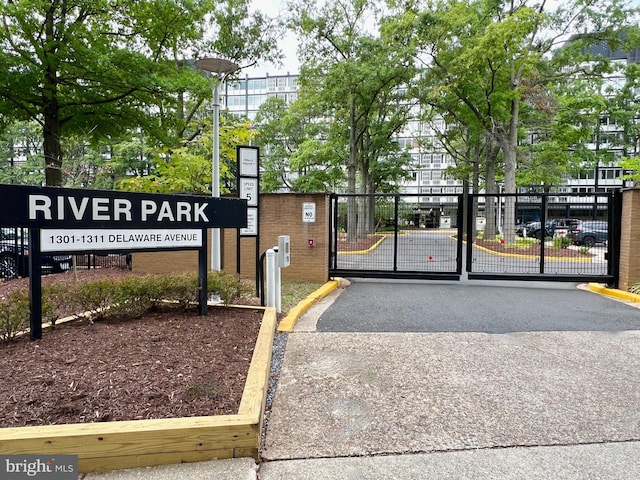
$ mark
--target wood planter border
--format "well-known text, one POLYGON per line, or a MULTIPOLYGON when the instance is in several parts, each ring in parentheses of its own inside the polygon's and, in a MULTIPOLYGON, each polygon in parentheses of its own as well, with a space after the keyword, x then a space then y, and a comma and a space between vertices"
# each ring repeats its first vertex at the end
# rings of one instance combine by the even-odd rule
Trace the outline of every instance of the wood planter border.
POLYGON ((83 473, 237 457, 258 457, 270 370, 272 347, 276 323, 276 312, 274 308, 265 308, 237 415, 212 416, 96 423, 0 428, 0 454, 73 454, 79 456, 79 472, 83 473))

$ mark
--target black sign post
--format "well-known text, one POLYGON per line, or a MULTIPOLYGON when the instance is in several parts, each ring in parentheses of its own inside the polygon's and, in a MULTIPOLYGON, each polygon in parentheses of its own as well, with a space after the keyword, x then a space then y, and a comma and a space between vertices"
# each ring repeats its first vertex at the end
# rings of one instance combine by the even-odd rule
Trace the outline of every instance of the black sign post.
POLYGON ((0 209, 0 226, 24 227, 29 228, 30 319, 31 339, 38 339, 42 337, 41 253, 46 242, 46 252, 79 253, 89 251, 121 249, 153 251, 157 250, 198 249, 199 301, 199 313, 205 316, 207 312, 207 248, 206 241, 208 228, 247 228, 247 200, 234 198, 155 194, 10 185, 0 185, 0 204, 12 207, 0 209))
POLYGON ((30 310, 30 336, 31 340, 40 339, 42 336, 42 297, 41 293, 42 281, 40 247, 40 234, 39 229, 31 228, 29 231, 29 242, 28 246, 29 258, 29 288, 30 310))

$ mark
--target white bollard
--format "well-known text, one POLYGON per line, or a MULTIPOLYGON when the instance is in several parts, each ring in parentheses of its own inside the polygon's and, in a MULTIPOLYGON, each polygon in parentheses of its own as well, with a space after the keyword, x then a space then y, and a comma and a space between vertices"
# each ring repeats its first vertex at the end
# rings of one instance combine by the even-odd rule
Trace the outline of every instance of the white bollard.
POLYGON ((266 251, 266 306, 276 308, 277 313, 281 313, 281 300, 280 269, 277 265, 276 252, 273 248, 266 251))
POLYGON ((275 279, 274 285, 275 295, 275 306, 277 313, 281 313, 281 269, 276 259, 275 265, 276 263, 274 275, 275 279))

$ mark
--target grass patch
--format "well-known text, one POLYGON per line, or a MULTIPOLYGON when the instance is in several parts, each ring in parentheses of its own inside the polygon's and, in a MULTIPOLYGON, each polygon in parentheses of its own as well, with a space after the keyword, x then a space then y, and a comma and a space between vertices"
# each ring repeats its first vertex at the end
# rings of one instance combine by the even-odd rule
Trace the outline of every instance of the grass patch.
POLYGON ((287 313, 300 302, 323 285, 323 283, 288 281, 283 280, 281 288, 281 308, 283 313, 287 313))

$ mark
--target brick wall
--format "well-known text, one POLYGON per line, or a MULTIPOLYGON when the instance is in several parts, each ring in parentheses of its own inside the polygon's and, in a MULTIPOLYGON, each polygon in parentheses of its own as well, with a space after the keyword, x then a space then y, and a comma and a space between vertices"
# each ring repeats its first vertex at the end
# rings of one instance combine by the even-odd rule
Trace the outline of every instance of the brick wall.
MULTIPOLYGON (((256 252, 256 239, 251 237, 242 237, 240 242, 241 248, 241 275, 251 278, 255 278, 257 255, 276 245, 279 235, 289 235, 291 244, 291 265, 281 270, 282 279, 316 282, 325 282, 328 278, 329 196, 325 194, 260 194, 260 243, 258 252, 256 252), (303 203, 316 203, 316 221, 312 223, 303 223, 303 203), (315 247, 308 247, 308 239, 315 239, 315 247)), ((236 271, 237 267, 236 229, 225 229, 223 239, 223 268, 227 271, 236 271)))
POLYGON ((630 285, 640 282, 640 189, 631 189, 623 192, 623 199, 621 233, 619 276, 619 289, 627 291, 630 285))
MULTIPOLYGON (((242 237, 240 242, 241 276, 254 279, 256 275, 256 256, 275 246, 279 235, 289 235, 291 243, 291 266, 281 269, 282 279, 316 282, 325 282, 328 278, 329 196, 325 194, 260 194, 260 245, 256 253, 256 239, 252 237, 242 237), (302 205, 306 202, 316 203, 316 223, 306 223, 302 222, 303 212, 302 205), (312 237, 315 241, 315 247, 309 247, 307 241, 312 237)), ((148 273, 197 272, 197 251, 178 251, 176 252, 146 252, 134 253, 132 257, 132 267, 134 271, 148 273)), ((221 234, 222 242, 222 269, 229 272, 237 272, 237 229, 224 229, 221 234)), ((210 256, 210 238, 208 242, 210 256)))

